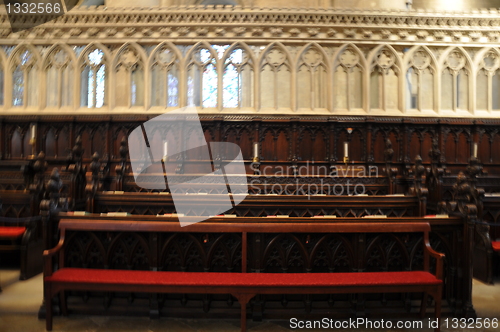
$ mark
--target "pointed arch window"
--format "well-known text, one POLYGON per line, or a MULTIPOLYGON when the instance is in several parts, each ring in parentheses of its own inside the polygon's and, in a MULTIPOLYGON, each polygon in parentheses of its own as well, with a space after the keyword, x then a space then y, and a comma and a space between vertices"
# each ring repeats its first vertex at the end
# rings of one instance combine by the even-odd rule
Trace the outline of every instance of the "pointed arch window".
POLYGON ((467 61, 464 55, 460 51, 456 50, 449 54, 444 64, 444 69, 441 76, 441 108, 447 110, 468 110, 468 104, 469 100, 468 96, 469 92, 469 73, 466 67, 467 61))
POLYGON ((429 109, 433 109, 434 97, 434 71, 431 65, 431 58, 429 54, 423 50, 419 50, 412 55, 409 64, 409 68, 406 74, 406 109, 416 109, 420 110, 429 109))
POLYGON ((38 101, 38 75, 35 56, 31 51, 25 49, 15 53, 13 59, 12 82, 12 106, 36 106, 38 101))
POLYGON ((363 69, 360 63, 360 56, 353 48, 347 48, 338 56, 338 64, 335 69, 334 76, 334 84, 335 106, 336 109, 359 109, 363 108, 363 69))
POLYGON ((315 47, 311 47, 301 54, 298 69, 297 85, 298 91, 298 108, 304 108, 314 109, 317 108, 327 108, 327 70, 322 53, 315 47))
POLYGON ((228 108, 232 108, 253 107, 253 69, 250 57, 247 51, 241 48, 233 49, 225 60, 224 64, 223 79, 223 107, 228 108))
POLYGON ((479 70, 477 74, 476 97, 477 110, 486 110, 488 111, 500 109, 500 86, 500 61, 499 56, 496 52, 490 51, 485 56, 479 64, 479 70))
POLYGON ((83 67, 81 73, 81 106, 92 108, 99 108, 105 105, 106 92, 107 76, 106 61, 104 52, 99 49, 94 49, 91 51, 86 53, 84 57, 83 67))
POLYGON ((289 60, 284 50, 280 47, 274 46, 265 55, 260 71, 260 88, 261 107, 266 108, 290 108, 291 104, 290 87, 291 79, 291 68, 289 60))
POLYGON ((60 49, 56 49, 49 54, 47 58, 45 70, 46 74, 46 105, 49 107, 63 107, 72 105, 73 95, 73 82, 74 75, 73 64, 70 57, 65 50, 60 49))
POLYGON ((163 46, 155 55, 153 64, 151 68, 151 102, 152 106, 175 107, 179 106, 179 60, 175 52, 170 49, 166 46, 163 46))
POLYGON ((200 106, 204 108, 214 108, 218 106, 218 82, 217 61, 217 57, 221 58, 225 48, 229 47, 228 45, 220 46, 214 44, 212 51, 210 49, 201 47, 192 53, 187 69, 187 102, 188 106, 200 106))
POLYGON ((398 109, 399 101, 399 83, 399 69, 396 63, 396 55, 388 49, 383 49, 375 56, 371 65, 370 84, 370 104, 372 109, 381 109, 383 110, 398 109))
POLYGON ((144 67, 140 56, 135 48, 131 47, 127 47, 119 53, 117 64, 114 69, 116 77, 115 84, 115 105, 120 107, 143 106, 144 104, 144 67))

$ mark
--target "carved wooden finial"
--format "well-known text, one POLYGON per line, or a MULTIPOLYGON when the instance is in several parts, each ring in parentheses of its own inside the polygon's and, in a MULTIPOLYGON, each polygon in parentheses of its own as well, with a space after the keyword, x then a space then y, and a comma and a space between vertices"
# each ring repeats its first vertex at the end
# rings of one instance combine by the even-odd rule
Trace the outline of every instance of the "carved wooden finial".
POLYGON ((121 139, 119 151, 121 161, 123 162, 126 160, 128 152, 129 152, 128 146, 128 142, 125 136, 121 139))
POLYGON ((84 150, 82 146, 82 139, 80 135, 76 138, 75 145, 72 150, 72 156, 74 161, 77 162, 81 162, 83 153, 84 153, 84 150))
POLYGON ((438 140, 435 136, 432 140, 432 144, 428 154, 431 160, 431 163, 439 163, 440 161, 441 153, 438 146, 438 140))
POLYGON ((58 169, 59 168, 54 168, 52 171, 47 187, 47 192, 48 190, 49 194, 58 193, 62 187, 62 183, 58 169))
POLYGON ((384 159, 386 163, 391 163, 394 153, 394 151, 392 147, 392 143, 390 139, 386 139, 385 146, 384 155, 384 159))
POLYGON ((42 150, 38 155, 35 162, 33 166, 33 169, 38 173, 43 173, 47 169, 48 165, 46 161, 45 160, 45 154, 42 150))
POLYGON ((417 155, 415 158, 415 164, 412 168, 413 173, 416 179, 421 179, 421 178, 425 173, 425 168, 422 163, 422 159, 420 155, 417 155))
POLYGON ((90 165, 90 171, 92 172, 92 176, 93 180, 97 180, 98 176, 99 178, 99 173, 101 164, 99 160, 100 157, 98 152, 95 152, 92 156, 92 161, 90 165))

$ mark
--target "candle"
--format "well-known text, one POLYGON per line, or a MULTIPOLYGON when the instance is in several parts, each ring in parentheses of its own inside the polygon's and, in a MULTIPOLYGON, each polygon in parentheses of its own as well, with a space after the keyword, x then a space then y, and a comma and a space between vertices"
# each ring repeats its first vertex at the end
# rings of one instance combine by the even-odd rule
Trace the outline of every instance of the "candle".
POLYGON ((31 139, 35 139, 35 134, 36 126, 37 125, 33 124, 31 126, 31 139))
POLYGON ((258 156, 258 149, 259 147, 257 142, 254 142, 254 157, 257 158, 258 156))
POLYGON ((348 142, 344 142, 344 157, 348 157, 348 148, 349 144, 348 142))
POLYGON ((473 146, 473 157, 476 158, 477 158, 478 144, 475 142, 473 146))
POLYGON ((163 148, 163 154, 164 158, 166 158, 168 154, 168 142, 166 141, 164 141, 163 148))

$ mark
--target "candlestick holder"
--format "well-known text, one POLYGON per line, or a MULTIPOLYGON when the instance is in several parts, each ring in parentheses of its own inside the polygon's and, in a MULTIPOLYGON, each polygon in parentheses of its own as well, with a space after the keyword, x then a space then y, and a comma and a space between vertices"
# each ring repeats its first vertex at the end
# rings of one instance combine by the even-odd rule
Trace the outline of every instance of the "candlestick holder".
POLYGON ((35 138, 31 138, 29 142, 29 143, 31 146, 31 155, 28 157, 31 159, 35 159, 36 151, 36 140, 35 138))
POLYGON ((260 167, 261 163, 260 162, 260 158, 258 157, 254 157, 252 161, 251 168, 253 169, 254 173, 254 175, 260 175, 260 167))
POLYGON ((346 155, 343 159, 344 163, 347 164, 349 163, 349 157, 346 157, 346 155))

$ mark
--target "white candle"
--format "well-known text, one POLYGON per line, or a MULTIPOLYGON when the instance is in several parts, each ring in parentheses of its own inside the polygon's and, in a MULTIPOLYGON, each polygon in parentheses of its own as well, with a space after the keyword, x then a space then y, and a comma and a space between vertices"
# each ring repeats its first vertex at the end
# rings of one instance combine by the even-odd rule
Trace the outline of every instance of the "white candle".
POLYGON ((348 157, 348 147, 349 143, 348 142, 344 142, 344 157, 348 157))
POLYGON ((32 124, 31 127, 31 138, 34 139, 35 139, 35 124, 32 124))
POLYGON ((168 142, 166 141, 164 141, 163 150, 163 156, 166 157, 167 157, 168 153, 168 142))
POLYGON ((474 143, 473 148, 473 157, 476 158, 477 158, 478 144, 476 143, 474 143))
POLYGON ((257 158, 258 156, 258 149, 259 147, 257 142, 254 142, 254 157, 257 158))

